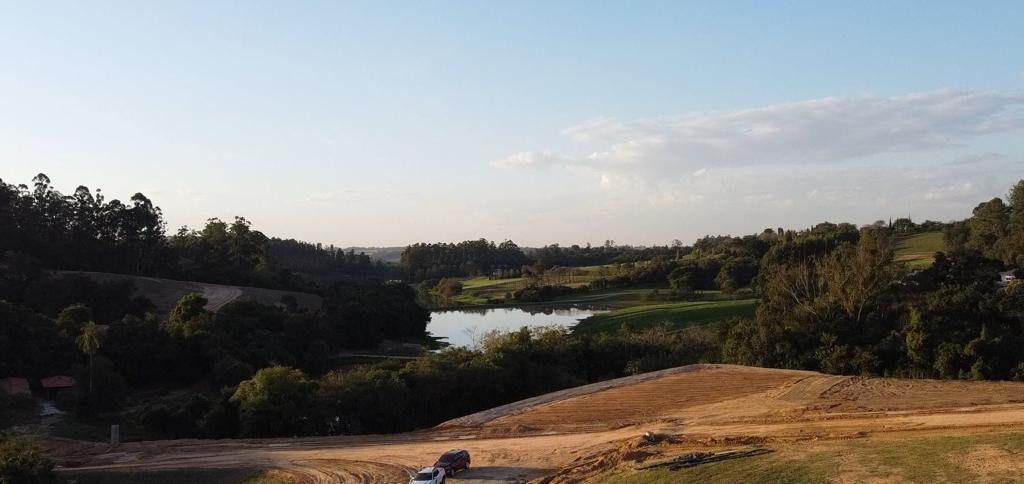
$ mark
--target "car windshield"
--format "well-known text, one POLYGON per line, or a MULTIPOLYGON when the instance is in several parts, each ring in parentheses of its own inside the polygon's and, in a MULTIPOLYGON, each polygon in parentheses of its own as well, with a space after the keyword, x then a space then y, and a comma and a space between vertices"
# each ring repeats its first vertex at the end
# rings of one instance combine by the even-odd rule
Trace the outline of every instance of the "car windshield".
POLYGON ((416 476, 414 480, 419 481, 430 481, 433 477, 431 473, 429 472, 419 472, 416 476))

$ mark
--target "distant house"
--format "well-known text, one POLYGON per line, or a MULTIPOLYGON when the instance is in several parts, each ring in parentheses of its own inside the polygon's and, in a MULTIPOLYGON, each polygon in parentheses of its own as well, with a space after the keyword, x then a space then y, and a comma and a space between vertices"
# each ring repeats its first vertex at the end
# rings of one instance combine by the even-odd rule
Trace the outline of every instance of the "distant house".
POLYGON ((1002 286, 1007 286, 1016 279, 1015 271, 1009 271, 1005 272, 999 272, 1000 279, 999 284, 1002 286))
POLYGON ((41 385, 48 398, 52 399, 55 398, 62 393, 72 390, 76 383, 74 378, 64 375, 58 375, 54 376, 46 377, 40 380, 41 385))
POLYGON ((31 396, 31 391, 28 380, 24 378, 14 377, 8 377, 0 379, 0 389, 9 395, 26 395, 31 396))

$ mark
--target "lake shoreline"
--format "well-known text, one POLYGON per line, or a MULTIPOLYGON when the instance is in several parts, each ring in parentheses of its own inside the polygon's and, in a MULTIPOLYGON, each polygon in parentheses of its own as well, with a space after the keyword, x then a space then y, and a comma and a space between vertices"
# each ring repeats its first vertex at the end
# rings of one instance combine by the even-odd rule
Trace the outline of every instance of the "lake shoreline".
POLYGON ((491 331, 513 331, 523 327, 561 326, 570 330, 581 321, 597 314, 602 314, 608 310, 568 304, 531 304, 524 307, 507 306, 497 307, 466 306, 449 309, 437 309, 431 311, 431 320, 427 328, 432 337, 442 339, 454 346, 470 346, 477 342, 478 338, 491 331))

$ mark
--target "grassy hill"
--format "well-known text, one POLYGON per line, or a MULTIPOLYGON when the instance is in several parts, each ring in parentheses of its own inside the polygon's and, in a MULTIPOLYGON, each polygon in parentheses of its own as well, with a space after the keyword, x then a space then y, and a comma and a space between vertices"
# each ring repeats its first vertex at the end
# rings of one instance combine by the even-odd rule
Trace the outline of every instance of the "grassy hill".
POLYGON ((615 332, 626 323, 637 329, 651 327, 663 322, 669 323, 674 328, 681 329, 691 325, 736 317, 753 317, 756 299, 737 299, 733 300, 691 301, 652 304, 623 308, 592 316, 582 321, 573 329, 577 333, 615 332))
MULTIPOLYGON (((480 304, 486 304, 488 299, 502 299, 506 293, 510 293, 525 288, 528 283, 526 278, 493 279, 486 277, 475 277, 462 280, 463 286, 463 293, 453 299, 456 303, 469 305, 480 304)), ((612 266, 588 266, 571 268, 563 273, 548 273, 540 277, 538 283, 542 285, 562 285, 570 287, 577 287, 584 286, 597 279, 619 274, 624 270, 612 266)))
POLYGON ((934 260, 934 253, 946 250, 946 246, 944 241, 942 232, 936 231, 900 237, 897 241, 895 261, 906 263, 909 267, 917 269, 930 267, 934 260))
POLYGON ((310 310, 317 310, 322 302, 320 296, 304 293, 251 287, 214 284, 149 277, 97 272, 65 272, 71 274, 78 274, 87 276, 97 281, 121 281, 126 280, 134 284, 137 294, 148 298, 155 305, 157 313, 168 314, 181 298, 190 293, 199 293, 209 300, 207 309, 215 311, 226 304, 236 301, 253 301, 271 305, 280 303, 282 296, 291 295, 295 297, 300 307, 310 310))

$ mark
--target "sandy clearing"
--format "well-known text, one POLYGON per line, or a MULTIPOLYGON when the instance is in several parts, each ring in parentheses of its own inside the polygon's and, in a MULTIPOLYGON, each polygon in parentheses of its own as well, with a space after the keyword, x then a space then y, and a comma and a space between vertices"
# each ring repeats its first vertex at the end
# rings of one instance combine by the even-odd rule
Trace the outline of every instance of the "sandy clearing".
POLYGON ((397 435, 284 439, 206 441, 170 441, 122 444, 113 454, 98 444, 61 443, 52 449, 63 462, 79 469, 158 469, 238 467, 277 469, 301 482, 400 482, 408 470, 432 463, 437 456, 451 448, 467 448, 473 455, 473 468, 451 482, 519 482, 551 476, 551 482, 575 482, 611 465, 614 456, 648 430, 695 442, 812 442, 819 439, 867 438, 893 438, 925 432, 980 432, 996 429, 1024 429, 1024 384, 1003 382, 958 382, 829 376, 812 372, 764 369, 727 365, 694 365, 575 388, 452 420, 430 430, 397 435))

